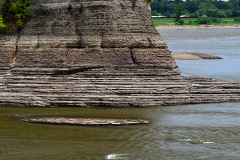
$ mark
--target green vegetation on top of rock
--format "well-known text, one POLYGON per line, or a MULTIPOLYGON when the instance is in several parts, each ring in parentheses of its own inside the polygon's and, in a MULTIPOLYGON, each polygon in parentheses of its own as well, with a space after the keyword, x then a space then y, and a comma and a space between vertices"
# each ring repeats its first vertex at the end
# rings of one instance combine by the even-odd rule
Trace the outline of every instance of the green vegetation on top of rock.
POLYGON ((0 33, 2 31, 6 31, 6 27, 4 23, 3 24, 2 15, 0 15, 0 33))
POLYGON ((31 15, 31 11, 29 7, 31 0, 19 0, 16 2, 15 2, 12 0, 5 0, 2 5, 1 8, 1 14, 3 15, 0 15, 0 32, 5 32, 16 29, 20 29, 24 27, 25 23, 26 22, 28 17, 31 15))

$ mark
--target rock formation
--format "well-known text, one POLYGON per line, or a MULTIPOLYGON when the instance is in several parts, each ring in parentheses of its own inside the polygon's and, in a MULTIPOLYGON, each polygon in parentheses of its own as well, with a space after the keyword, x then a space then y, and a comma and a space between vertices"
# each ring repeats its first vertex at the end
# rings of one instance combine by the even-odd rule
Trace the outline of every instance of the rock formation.
POLYGON ((111 106, 115 107, 132 106, 153 106, 173 104, 234 101, 240 101, 240 85, 236 82, 222 82, 210 79, 198 78, 186 78, 181 76, 176 64, 170 53, 166 44, 153 26, 148 6, 147 0, 32 0, 31 6, 32 14, 24 29, 19 32, 13 32, 0 35, 0 106, 111 106))

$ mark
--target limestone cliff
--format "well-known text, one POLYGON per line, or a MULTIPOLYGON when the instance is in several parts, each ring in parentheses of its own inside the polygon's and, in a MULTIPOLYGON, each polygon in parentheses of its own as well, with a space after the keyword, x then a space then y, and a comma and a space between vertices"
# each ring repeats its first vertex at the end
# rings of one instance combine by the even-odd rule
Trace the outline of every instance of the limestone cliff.
MULTIPOLYGON (((16 58, 16 67, 34 66, 41 67, 58 67, 100 65, 126 65, 143 62, 146 63, 145 58, 142 62, 142 57, 146 58, 149 52, 153 52, 148 48, 157 48, 161 50, 161 54, 169 55, 169 51, 166 44, 153 26, 148 9, 148 4, 146 0, 68 0, 32 0, 31 8, 32 14, 24 29, 19 33, 13 33, 7 36, 2 35, 0 39, 1 52, 3 57, 1 63, 6 66, 13 62, 14 53, 16 58), (39 46, 40 49, 34 50, 34 46, 39 46), (144 52, 137 49, 145 49, 144 52)), ((175 62, 171 59, 168 66, 176 68, 175 62)), ((147 63, 151 63, 148 58, 147 63)))
POLYGON ((32 0, 31 6, 32 14, 24 29, 19 32, 13 32, 0 35, 0 106, 115 106, 153 106, 184 103, 190 103, 236 101, 240 101, 240 87, 239 83, 233 82, 223 82, 210 79, 198 78, 186 78, 181 76, 178 68, 168 49, 166 44, 153 26, 149 10, 149 6, 147 0, 32 0), (39 46, 38 50, 35 46, 39 46))
POLYGON ((39 42, 41 47, 56 48, 124 48, 131 48, 135 47, 140 48, 166 47, 166 45, 156 31, 152 25, 152 21, 150 17, 150 12, 147 10, 148 6, 146 0, 88 0, 33 0, 32 5, 32 10, 33 14, 25 29, 21 32, 22 39, 20 39, 20 45, 23 46, 32 47, 39 42))

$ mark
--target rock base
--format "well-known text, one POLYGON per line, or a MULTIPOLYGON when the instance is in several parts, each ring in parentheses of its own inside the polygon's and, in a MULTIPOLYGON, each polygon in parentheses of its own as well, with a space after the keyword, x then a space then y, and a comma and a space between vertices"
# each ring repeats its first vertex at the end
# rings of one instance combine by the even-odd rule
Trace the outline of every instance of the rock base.
POLYGON ((0 69, 0 106, 38 107, 85 107, 89 106, 110 107, 129 107, 134 106, 139 107, 184 104, 203 103, 232 102, 240 102, 240 82, 232 82, 220 81, 209 78, 188 78, 180 76, 177 69, 160 68, 157 66, 140 66, 134 65, 122 67, 118 66, 114 67, 86 68, 70 70, 69 68, 24 68, 0 69))

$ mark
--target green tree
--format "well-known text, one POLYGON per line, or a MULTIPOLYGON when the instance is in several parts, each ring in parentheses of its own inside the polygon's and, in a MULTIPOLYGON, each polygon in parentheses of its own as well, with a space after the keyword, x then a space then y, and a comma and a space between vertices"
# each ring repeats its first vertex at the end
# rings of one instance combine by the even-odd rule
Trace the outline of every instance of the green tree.
POLYGON ((182 13, 182 12, 185 8, 185 7, 184 3, 179 3, 176 7, 175 12, 176 10, 176 17, 175 21, 178 22, 181 18, 180 17, 182 13))
POLYGON ((225 12, 227 16, 228 17, 232 17, 233 13, 234 12, 230 9, 226 9, 228 10, 225 10, 225 12))
POLYGON ((153 10, 151 14, 153 15, 151 16, 159 16, 159 13, 155 10, 154 11, 153 10))
POLYGON ((175 17, 180 14, 176 12, 182 9, 179 5, 184 5, 186 10, 182 10, 181 14, 184 14, 189 13, 187 14, 192 16, 190 17, 196 17, 201 16, 205 14, 208 16, 216 17, 218 16, 223 17, 227 16, 228 17, 236 17, 240 16, 240 0, 231 0, 227 1, 221 0, 172 0, 154 0, 154 1, 151 5, 153 11, 155 10, 163 15, 169 16, 171 15, 175 17), (224 11, 225 15, 223 14, 224 11))
POLYGON ((239 10, 240 8, 238 1, 239 0, 229 0, 230 6, 231 4, 231 9, 234 10, 239 10))
POLYGON ((215 8, 216 9, 212 9, 204 10, 203 14, 207 15, 209 17, 217 17, 217 14, 219 10, 215 8))
POLYGON ((11 30, 12 29, 19 29, 23 28, 25 23, 27 19, 31 14, 30 8, 29 7, 31 0, 20 0, 16 2, 13 2, 13 0, 5 0, 1 8, 2 16, 2 20, 5 25, 7 29, 11 30))
POLYGON ((240 17, 240 10, 233 10, 232 15, 234 17, 240 17))
POLYGON ((217 9, 215 5, 211 3, 205 2, 201 2, 203 3, 200 3, 198 8, 204 10, 213 9, 217 9))
POLYGON ((224 11, 220 10, 217 12, 217 13, 216 17, 219 18, 223 18, 227 17, 227 16, 224 11))

